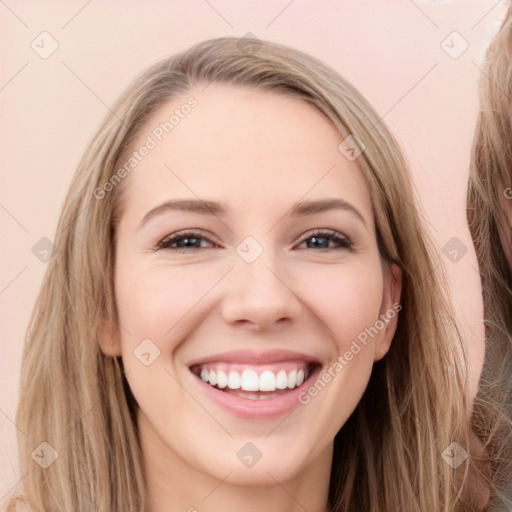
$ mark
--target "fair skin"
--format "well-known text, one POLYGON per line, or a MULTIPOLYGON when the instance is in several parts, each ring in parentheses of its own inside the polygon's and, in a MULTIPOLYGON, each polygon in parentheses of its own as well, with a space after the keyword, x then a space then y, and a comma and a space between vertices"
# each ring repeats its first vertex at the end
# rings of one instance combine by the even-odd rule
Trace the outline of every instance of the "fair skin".
POLYGON ((397 266, 383 263, 378 252, 371 199, 366 181, 356 162, 349 161, 337 148, 343 138, 319 112, 301 100, 275 93, 224 85, 193 88, 188 94, 157 110, 132 146, 140 148, 150 131, 193 95, 199 105, 143 159, 124 181, 125 202, 117 231, 115 289, 120 326, 106 324, 99 339, 104 353, 122 358, 129 385, 139 405, 138 422, 152 512, 197 510, 202 511, 326 511, 334 436, 356 407, 368 383, 374 361, 382 359, 390 347, 398 314, 393 317, 306 406, 295 399, 299 389, 307 389, 346 351, 361 332, 370 327, 400 299, 401 273, 397 266), (307 368, 311 375, 301 388, 272 391, 223 391, 200 379, 200 370, 252 370, 261 377, 261 372, 307 368), (170 200, 199 200, 223 203, 226 213, 207 214, 161 207, 142 222, 147 213, 170 200), (344 207, 300 215, 290 214, 297 202, 333 199, 345 200, 344 207), (161 355, 146 367, 133 353, 145 338, 158 347, 161 355), (191 230, 200 231, 162 249, 157 244, 170 235, 191 230), (308 234, 315 229, 336 233, 338 241, 324 234, 308 234), (259 256, 249 264, 245 253, 259 256), (255 400, 266 393, 271 398, 255 400), (240 243, 251 236, 247 246, 240 243))

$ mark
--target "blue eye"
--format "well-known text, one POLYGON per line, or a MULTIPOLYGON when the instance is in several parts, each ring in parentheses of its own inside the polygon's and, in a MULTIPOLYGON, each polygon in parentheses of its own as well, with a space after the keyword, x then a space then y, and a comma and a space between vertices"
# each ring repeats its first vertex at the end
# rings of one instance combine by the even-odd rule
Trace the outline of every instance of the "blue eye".
POLYGON ((161 249, 182 250, 206 248, 201 243, 202 241, 206 241, 211 244, 214 244, 210 240, 199 233, 195 232, 183 232, 185 233, 171 235, 159 242, 157 248, 161 249), (173 245, 177 245, 174 248, 173 245))
POLYGON ((306 248, 311 249, 311 248, 330 249, 352 249, 352 242, 345 236, 331 230, 314 230, 313 232, 309 232, 302 236, 301 244, 306 243, 308 244, 306 248), (331 242, 338 246, 328 246, 331 242), (311 243, 307 242, 311 240, 311 243))
MULTIPOLYGON (((188 232, 176 233, 165 238, 157 244, 157 249, 166 249, 176 251, 183 251, 219 247, 201 233, 190 231, 188 232)), ((307 249, 320 249, 324 250, 335 249, 352 249, 352 242, 345 236, 331 230, 314 230, 303 235, 299 244, 307 243, 307 249)))

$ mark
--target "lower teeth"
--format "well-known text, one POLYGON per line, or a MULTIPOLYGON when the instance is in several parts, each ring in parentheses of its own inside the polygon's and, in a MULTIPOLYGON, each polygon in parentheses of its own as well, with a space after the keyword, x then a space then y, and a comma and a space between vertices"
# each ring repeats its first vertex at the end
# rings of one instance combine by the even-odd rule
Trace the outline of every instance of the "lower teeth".
POLYGON ((262 400, 274 398, 281 395, 287 391, 285 390, 274 392, 250 392, 239 389, 235 390, 232 390, 228 388, 224 388, 222 391, 226 392, 233 395, 243 398, 251 400, 262 400))

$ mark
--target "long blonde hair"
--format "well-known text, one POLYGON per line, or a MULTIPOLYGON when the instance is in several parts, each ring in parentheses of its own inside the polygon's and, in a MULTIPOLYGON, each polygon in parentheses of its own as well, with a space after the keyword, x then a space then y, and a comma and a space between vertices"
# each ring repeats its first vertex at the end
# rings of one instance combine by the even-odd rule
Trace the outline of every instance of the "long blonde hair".
POLYGON ((98 330, 101 317, 117 318, 113 282, 116 224, 121 213, 120 195, 124 182, 98 200, 94 192, 114 175, 129 147, 149 116, 165 103, 188 93, 194 84, 227 83, 284 93, 314 105, 345 137, 352 133, 365 151, 356 159, 371 188, 380 253, 387 262, 396 262, 403 271, 402 305, 396 333, 387 357, 374 364, 371 380, 356 410, 336 436, 329 497, 330 510, 337 512, 456 511, 469 510, 461 496, 469 458, 455 471, 442 457, 455 440, 467 448, 467 373, 465 348, 446 297, 442 266, 418 215, 407 167, 397 143, 375 111, 348 81, 313 57, 283 45, 255 39, 226 37, 205 41, 156 64, 137 77, 111 109, 82 158, 65 201, 56 234, 57 254, 50 260, 30 324, 24 350, 17 422, 20 428, 19 455, 25 495, 35 511, 85 511, 93 503, 99 511, 145 511, 148 505, 135 416, 137 405, 124 378, 121 360, 105 356, 99 349, 98 330), (44 440, 58 452, 58 459, 45 470, 33 461, 30 454, 44 440))
POLYGON ((512 270, 508 264, 499 234, 499 226, 503 221, 503 195, 509 191, 512 195, 512 4, 498 33, 489 47, 480 81, 480 109, 473 141, 469 186, 467 200, 467 218, 474 243, 481 273, 486 331, 486 354, 472 420, 473 428, 482 441, 490 459, 491 469, 490 481, 492 490, 490 505, 492 510, 512 510, 512 270))

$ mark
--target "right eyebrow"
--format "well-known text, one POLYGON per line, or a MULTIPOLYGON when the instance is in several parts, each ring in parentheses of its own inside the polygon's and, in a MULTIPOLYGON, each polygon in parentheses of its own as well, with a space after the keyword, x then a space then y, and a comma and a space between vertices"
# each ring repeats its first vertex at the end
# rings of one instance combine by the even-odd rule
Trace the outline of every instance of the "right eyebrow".
POLYGON ((141 227, 147 223, 150 219, 169 210, 191 212, 206 215, 225 215, 227 210, 222 204, 213 201, 203 200, 187 199, 185 200, 169 200, 152 209, 145 214, 141 222, 139 227, 141 227))

